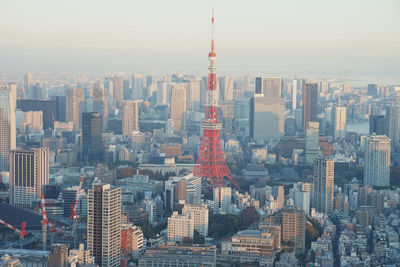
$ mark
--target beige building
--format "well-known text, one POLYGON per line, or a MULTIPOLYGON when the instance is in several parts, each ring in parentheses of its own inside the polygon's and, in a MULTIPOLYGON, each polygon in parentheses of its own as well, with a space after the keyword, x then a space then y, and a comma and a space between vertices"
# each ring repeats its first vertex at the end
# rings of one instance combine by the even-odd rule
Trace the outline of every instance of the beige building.
POLYGON ((146 243, 146 240, 140 227, 136 226, 135 226, 131 223, 125 223, 121 225, 121 254, 126 257, 128 257, 131 255, 135 257, 135 258, 139 256, 144 251, 146 243))
POLYGON ((296 255, 301 255, 305 253, 305 230, 306 218, 305 214, 302 210, 296 209, 290 208, 292 209, 282 209, 282 241, 293 245, 294 251, 296 255))
POLYGON ((62 267, 67 266, 68 256, 68 247, 64 244, 53 244, 51 248, 51 253, 50 253, 48 261, 49 261, 49 266, 56 267, 62 267))
POLYGON ((182 211, 183 216, 184 215, 189 215, 194 221, 194 230, 195 230, 200 233, 203 237, 207 237, 208 233, 209 217, 209 211, 207 205, 185 205, 182 211))
POLYGON ((332 118, 333 124, 332 135, 335 140, 345 138, 346 134, 346 111, 346 107, 338 106, 340 107, 334 107, 333 110, 332 118))
POLYGON ((123 106, 123 112, 122 117, 123 115, 122 126, 122 132, 123 136, 129 136, 133 133, 139 131, 139 121, 138 117, 139 111, 139 101, 130 100, 128 101, 124 101, 123 106))
POLYGON ((88 208, 87 231, 87 247, 91 252, 95 259, 95 263, 103 267, 115 267, 120 266, 120 252, 121 248, 120 244, 121 218, 121 188, 111 188, 110 184, 94 184, 92 188, 88 192, 88 208))
POLYGON ((221 245, 221 259, 233 263, 238 262, 246 264, 251 264, 255 262, 259 262, 260 266, 272 266, 275 257, 274 242, 274 238, 271 232, 264 230, 245 230, 239 232, 232 237, 229 241, 223 241, 221 245))
POLYGON ((13 205, 23 207, 31 207, 33 201, 40 198, 42 194, 44 185, 49 184, 49 148, 44 148, 29 150, 13 150, 10 154, 10 187, 9 191, 10 197, 10 203, 13 205))
POLYGON ((24 112, 22 113, 23 117, 22 127, 23 131, 27 130, 28 131, 38 131, 43 130, 43 115, 42 111, 27 111, 29 112, 24 112))
POLYGON ((69 251, 68 262, 68 263, 72 264, 71 263, 82 265, 87 264, 94 264, 94 256, 93 258, 90 254, 90 250, 84 248, 84 244, 80 243, 82 244, 79 244, 79 248, 75 250, 73 249, 69 251))
POLYGON ((323 157, 318 157, 314 164, 313 176, 314 184, 314 195, 313 204, 317 211, 327 213, 331 213, 333 210, 334 185, 334 160, 323 157))
POLYGON ((170 115, 172 124, 172 128, 174 133, 183 133, 183 132, 186 128, 186 84, 179 84, 173 83, 171 86, 171 94, 170 103, 171 101, 170 115))
POLYGON ((5 255, 4 255, 0 258, 0 262, 2 267, 22 267, 22 262, 21 264, 20 260, 12 258, 13 257, 7 254, 5 255))
POLYGON ((194 219, 189 215, 188 214, 184 215, 179 215, 178 212, 173 212, 173 214, 168 219, 168 224, 167 229, 168 233, 167 237, 169 242, 181 243, 185 241, 193 240, 194 236, 194 219))
POLYGON ((72 121, 74 124, 75 129, 80 129, 81 127, 81 113, 83 112, 82 107, 82 103, 84 100, 84 90, 81 88, 74 88, 72 89, 68 89, 66 92, 66 120, 68 121, 72 121))
POLYGON ((124 99, 123 94, 123 78, 118 76, 113 76, 112 79, 113 87, 114 91, 114 95, 115 99, 118 104, 122 104, 122 103, 124 99))
POLYGON ((188 82, 187 87, 187 109, 190 110, 199 110, 200 106, 200 80, 192 80, 188 82))

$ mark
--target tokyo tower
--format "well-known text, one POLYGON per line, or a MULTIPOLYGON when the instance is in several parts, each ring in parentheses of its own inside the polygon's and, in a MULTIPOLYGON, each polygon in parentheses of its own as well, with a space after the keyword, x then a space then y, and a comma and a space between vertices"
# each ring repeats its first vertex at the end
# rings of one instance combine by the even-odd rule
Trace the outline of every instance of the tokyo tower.
POLYGON ((193 170, 193 175, 197 177, 207 178, 211 182, 214 187, 223 186, 223 178, 225 177, 240 191, 240 187, 233 177, 226 163, 222 150, 220 136, 220 130, 222 127, 218 120, 218 92, 216 86, 217 79, 216 78, 216 56, 214 44, 213 30, 214 24, 214 16, 212 13, 212 29, 211 50, 209 54, 208 80, 207 84, 206 97, 205 118, 202 125, 203 131, 203 137, 198 160, 193 170))

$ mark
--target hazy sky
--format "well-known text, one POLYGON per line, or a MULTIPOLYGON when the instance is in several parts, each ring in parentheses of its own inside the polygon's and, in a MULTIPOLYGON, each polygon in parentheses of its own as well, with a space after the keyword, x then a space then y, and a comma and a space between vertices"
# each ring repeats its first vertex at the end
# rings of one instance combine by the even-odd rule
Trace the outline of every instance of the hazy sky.
POLYGON ((291 75, 297 73, 302 75, 363 76, 389 76, 400 82, 400 0, 291 0, 214 0, 157 0, 127 1, 95 0, 0 0, 0 71, 63 71, 116 72, 120 71, 146 73, 181 72, 201 74, 207 72, 207 55, 210 45, 210 24, 211 7, 215 6, 215 34, 217 57, 217 69, 220 74, 238 74, 291 75))

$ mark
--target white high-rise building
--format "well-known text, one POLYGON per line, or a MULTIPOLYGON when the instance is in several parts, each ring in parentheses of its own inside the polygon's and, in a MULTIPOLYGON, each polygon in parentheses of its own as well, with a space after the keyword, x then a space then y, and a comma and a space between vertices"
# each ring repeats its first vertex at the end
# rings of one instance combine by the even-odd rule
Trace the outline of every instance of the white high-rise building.
POLYGON ((224 76, 226 77, 220 77, 219 79, 219 83, 220 99, 224 101, 228 101, 233 100, 233 77, 229 76, 224 76))
POLYGON ((307 215, 309 214, 310 206, 310 196, 309 192, 305 191, 299 191, 295 190, 294 193, 294 203, 295 207, 300 207, 307 215))
POLYGON ((346 107, 334 107, 333 112, 333 124, 332 135, 335 140, 345 138, 346 132, 346 107))
POLYGON ((226 187, 218 186, 219 187, 214 187, 213 192, 213 197, 214 203, 213 212, 216 214, 226 214, 230 212, 231 204, 231 189, 230 187, 226 187))
POLYGON ((32 98, 32 96, 31 89, 34 84, 33 78, 33 74, 31 73, 26 73, 22 76, 24 76, 24 85, 25 95, 24 93, 23 98, 32 98))
POLYGON ((143 76, 138 74, 134 74, 133 76, 132 74, 132 85, 133 95, 133 99, 138 100, 143 99, 145 95, 144 92, 144 85, 143 76))
POLYGON ((314 164, 313 176, 314 184, 314 206, 318 212, 331 213, 333 210, 334 185, 334 160, 323 157, 318 157, 314 164))
POLYGON ((305 154, 306 156, 306 164, 310 165, 314 164, 314 163, 316 159, 319 155, 319 124, 320 123, 311 121, 307 123, 306 132, 305 154))
POLYGON ((199 110, 200 106, 200 80, 192 80, 188 82, 187 87, 187 109, 190 110, 199 110))
POLYGON ((364 159, 364 185, 371 186, 390 186, 390 167, 391 145, 391 140, 387 136, 383 135, 371 135, 365 140, 364 159))
POLYGON ((16 88, 17 90, 16 84, 8 84, 10 85, 0 86, 0 172, 9 171, 9 161, 10 151, 16 148, 16 88))
POLYGON ((296 110, 297 106, 297 92, 300 91, 300 81, 298 80, 293 80, 292 85, 292 111, 296 110))
POLYGON ((185 214, 179 215, 178 212, 173 212, 173 214, 168 219, 168 224, 167 228, 168 234, 167 233, 168 242, 171 242, 182 243, 183 241, 188 239, 193 240, 194 236, 194 220, 189 214, 185 214))
POLYGON ((157 84, 157 104, 158 106, 165 105, 168 103, 168 93, 170 85, 170 83, 166 81, 158 81, 157 84))
POLYGON ((194 230, 198 231, 205 238, 208 234, 209 214, 207 205, 185 205, 182 211, 183 216, 184 215, 189 215, 194 221, 194 230))
POLYGON ((100 266, 107 267, 115 267, 120 266, 121 237, 121 188, 111 188, 110 184, 94 184, 92 189, 88 190, 88 203, 87 236, 87 247, 91 252, 95 259, 95 263, 100 266))
POLYGON ((129 100, 128 101, 124 101, 123 106, 123 112, 122 117, 123 115, 122 126, 122 132, 123 136, 129 136, 134 132, 138 132, 139 130, 139 121, 138 117, 139 111, 139 101, 129 100))
POLYGON ((33 201, 39 199, 44 191, 43 192, 44 185, 49 184, 49 148, 44 148, 29 150, 12 150, 10 154, 10 203, 13 205, 23 207, 32 207, 33 201))
POLYGON ((188 204, 195 205, 199 205, 202 203, 201 194, 201 177, 195 177, 194 178, 192 174, 188 174, 190 175, 185 176, 186 182, 186 203, 188 204))

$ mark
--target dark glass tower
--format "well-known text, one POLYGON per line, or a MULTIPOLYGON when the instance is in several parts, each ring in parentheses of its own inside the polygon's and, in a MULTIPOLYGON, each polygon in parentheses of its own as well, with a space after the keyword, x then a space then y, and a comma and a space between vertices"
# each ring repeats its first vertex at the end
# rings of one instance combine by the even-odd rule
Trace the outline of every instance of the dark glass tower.
POLYGON ((84 161, 95 162, 101 161, 102 159, 102 117, 100 114, 93 112, 89 113, 82 113, 82 137, 83 153, 83 157, 84 161))

